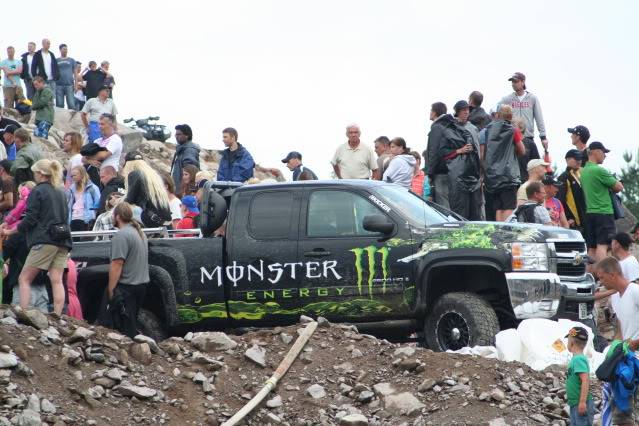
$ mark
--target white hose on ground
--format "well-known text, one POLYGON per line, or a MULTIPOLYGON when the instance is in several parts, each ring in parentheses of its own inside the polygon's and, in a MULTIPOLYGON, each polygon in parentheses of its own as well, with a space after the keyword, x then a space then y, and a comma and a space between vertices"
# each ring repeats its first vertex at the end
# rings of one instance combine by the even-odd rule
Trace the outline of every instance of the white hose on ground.
POLYGON ((263 388, 244 406, 234 415, 228 420, 221 425, 224 426, 233 426, 237 424, 256 407, 260 404, 263 399, 275 388, 278 382, 286 373, 299 354, 306 343, 315 331, 318 325, 318 322, 310 322, 304 329, 292 347, 273 374, 266 382, 263 388))

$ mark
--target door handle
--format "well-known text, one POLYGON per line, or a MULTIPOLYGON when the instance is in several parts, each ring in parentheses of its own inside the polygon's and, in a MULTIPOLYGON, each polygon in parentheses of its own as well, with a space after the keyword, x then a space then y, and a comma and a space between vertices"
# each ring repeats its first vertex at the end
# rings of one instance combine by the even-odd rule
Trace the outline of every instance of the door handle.
POLYGON ((309 251, 304 253, 304 256, 309 257, 316 257, 329 256, 331 253, 328 251, 321 249, 314 249, 313 251, 309 251))

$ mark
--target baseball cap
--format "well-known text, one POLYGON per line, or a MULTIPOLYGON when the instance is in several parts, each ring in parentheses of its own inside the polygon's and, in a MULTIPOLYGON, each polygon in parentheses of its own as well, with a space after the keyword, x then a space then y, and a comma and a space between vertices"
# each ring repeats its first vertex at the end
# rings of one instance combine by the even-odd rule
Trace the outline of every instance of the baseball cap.
POLYGON ((135 151, 131 151, 133 152, 128 152, 125 157, 125 163, 129 161, 143 160, 144 159, 142 155, 139 152, 135 151))
POLYGON ((518 80, 525 81, 526 79, 525 75, 523 73, 519 72, 515 72, 508 80, 509 81, 518 80))
POLYGON ((562 185, 562 182, 556 180, 554 176, 550 174, 546 174, 542 180, 542 183, 545 185, 550 185, 557 186, 557 187, 562 185))
POLYGON ((606 153, 610 152, 603 144, 603 143, 598 141, 594 141, 588 145, 588 149, 591 150, 601 150, 606 153))
POLYGON ((550 164, 540 159, 531 159, 527 164, 527 170, 530 171, 536 167, 541 166, 546 166, 550 165, 550 164))
POLYGON ((181 204, 190 212, 199 214, 200 211, 198 206, 198 202, 195 196, 189 195, 182 197, 181 204))
POLYGON ((590 137, 590 133, 587 127, 586 127, 582 125, 578 125, 572 128, 568 128, 567 130, 569 133, 579 135, 582 140, 582 141, 586 142, 590 137))
POLYGON ((566 159, 571 158, 573 158, 579 161, 581 161, 583 157, 582 154, 582 152, 576 149, 570 149, 565 155, 565 157, 566 159))
POLYGON ((281 160, 283 162, 281 163, 286 163, 290 160, 295 158, 296 159, 302 160, 302 154, 296 151, 291 151, 293 152, 289 152, 288 154, 285 158, 281 160))
POLYGON ((585 328, 581 327, 574 327, 569 330, 569 331, 565 338, 572 337, 579 339, 577 340, 587 341, 588 339, 588 333, 585 328))
POLYGON ((461 100, 457 102, 454 104, 453 110, 457 112, 463 109, 469 108, 469 106, 468 102, 464 100, 461 100))

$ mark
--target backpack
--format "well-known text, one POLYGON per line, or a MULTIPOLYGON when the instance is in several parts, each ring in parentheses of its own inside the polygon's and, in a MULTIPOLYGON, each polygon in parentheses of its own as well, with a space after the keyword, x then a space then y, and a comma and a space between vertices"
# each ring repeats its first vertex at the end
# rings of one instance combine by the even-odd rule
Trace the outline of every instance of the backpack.
POLYGON ((517 208, 514 213, 518 223, 536 223, 535 213, 534 212, 538 204, 525 204, 518 207, 517 208))

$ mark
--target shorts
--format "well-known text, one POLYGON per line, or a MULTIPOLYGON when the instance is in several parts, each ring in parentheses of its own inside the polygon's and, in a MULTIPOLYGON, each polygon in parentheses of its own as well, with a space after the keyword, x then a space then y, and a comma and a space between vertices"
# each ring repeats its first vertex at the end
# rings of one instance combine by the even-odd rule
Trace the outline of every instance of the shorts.
POLYGON ((614 214, 587 213, 585 220, 586 235, 585 236, 588 248, 594 248, 598 245, 610 245, 612 238, 616 232, 616 225, 614 219, 614 214))
POLYGON ((50 268, 63 269, 67 266, 67 262, 69 250, 68 248, 45 244, 39 244, 32 246, 26 259, 24 266, 28 266, 43 270, 49 270, 50 268))
POLYGON ((570 408, 570 426, 592 426, 594 418, 594 403, 592 399, 588 399, 586 405, 586 412, 583 416, 579 415, 578 410, 578 405, 572 406, 570 408))
POLYGON ((34 136, 40 137, 46 139, 48 138, 49 131, 52 125, 53 124, 47 121, 40 121, 36 123, 36 127, 33 132, 34 136))
POLYGON ((517 188, 511 188, 502 190, 492 193, 486 191, 485 196, 487 200, 487 204, 489 203, 493 211, 502 210, 514 210, 517 206, 517 188))

